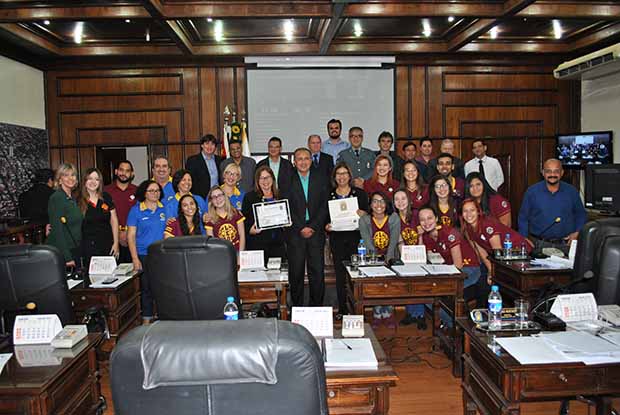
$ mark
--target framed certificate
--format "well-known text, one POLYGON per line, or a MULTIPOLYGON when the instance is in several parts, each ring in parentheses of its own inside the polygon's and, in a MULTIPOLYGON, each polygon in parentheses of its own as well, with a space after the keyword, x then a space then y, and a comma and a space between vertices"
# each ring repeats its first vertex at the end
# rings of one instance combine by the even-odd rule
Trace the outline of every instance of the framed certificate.
POLYGON ((287 227, 292 225, 288 199, 252 204, 256 228, 262 230, 283 227, 287 227))

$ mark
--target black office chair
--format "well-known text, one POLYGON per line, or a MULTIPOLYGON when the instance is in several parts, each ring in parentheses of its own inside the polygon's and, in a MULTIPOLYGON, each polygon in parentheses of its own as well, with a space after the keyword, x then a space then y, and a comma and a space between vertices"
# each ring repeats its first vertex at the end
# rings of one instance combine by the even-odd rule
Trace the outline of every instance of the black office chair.
POLYGON ((160 320, 200 320, 223 319, 223 309, 228 296, 233 296, 239 305, 239 293, 237 277, 237 262, 235 249, 228 241, 202 236, 185 236, 161 240, 149 246, 147 261, 147 275, 160 320))
POLYGON ((573 270, 573 281, 581 279, 589 272, 593 273, 594 277, 586 281, 576 284, 571 291, 576 293, 583 292, 592 292, 596 293, 599 282, 600 264, 602 249, 606 239, 611 236, 615 236, 620 235, 620 218, 605 218, 589 222, 584 225, 579 234, 575 259, 573 270))
POLYGON ((594 292, 598 305, 604 305, 615 304, 620 305, 620 235, 613 235, 605 238, 601 248, 601 255, 599 261, 596 290, 594 292))
MULTIPOLYGON (((12 314, 19 313, 28 302, 36 303, 36 314, 57 314, 64 325, 74 323, 75 319, 65 273, 65 261, 61 253, 57 248, 46 245, 10 245, 0 246, 0 309, 5 313, 12 314)), ((7 322, 7 330, 12 326, 12 322, 7 322)))
POLYGON ((139 327, 126 334, 115 347, 110 360, 110 377, 115 414, 120 415, 148 414, 205 415, 243 414, 262 415, 270 414, 327 415, 326 380, 322 355, 316 341, 306 329, 290 322, 271 319, 256 319, 239 321, 159 321, 150 326, 139 327))

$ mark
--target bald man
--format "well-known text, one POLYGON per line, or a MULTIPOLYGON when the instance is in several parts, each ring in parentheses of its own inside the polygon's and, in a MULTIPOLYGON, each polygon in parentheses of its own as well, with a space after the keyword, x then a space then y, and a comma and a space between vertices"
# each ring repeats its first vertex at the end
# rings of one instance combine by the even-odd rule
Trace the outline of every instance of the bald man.
POLYGON ((545 161, 542 172, 543 180, 529 187, 524 196, 518 218, 519 231, 524 237, 529 237, 540 246, 548 246, 557 248, 567 253, 570 242, 577 239, 579 231, 586 222, 587 215, 578 191, 574 186, 561 181, 564 172, 560 161, 553 158, 545 161))

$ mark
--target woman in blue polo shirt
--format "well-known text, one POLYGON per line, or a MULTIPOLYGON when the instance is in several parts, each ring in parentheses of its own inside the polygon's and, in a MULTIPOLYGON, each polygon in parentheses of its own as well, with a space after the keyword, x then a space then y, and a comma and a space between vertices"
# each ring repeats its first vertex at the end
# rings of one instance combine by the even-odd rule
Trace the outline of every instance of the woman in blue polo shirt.
POLYGON ((141 285, 141 299, 143 322, 150 323, 153 318, 153 302, 148 281, 148 271, 145 267, 148 246, 154 242, 163 239, 166 222, 166 218, 164 206, 160 201, 163 194, 161 186, 153 180, 146 180, 140 184, 136 191, 136 197, 139 203, 132 207, 129 213, 127 221, 128 231, 128 244, 134 268, 142 270, 141 285))
POLYGON ((178 216, 179 200, 186 195, 192 195, 197 205, 199 214, 202 218, 203 214, 207 212, 208 208, 207 204, 201 196, 192 194, 191 191, 193 184, 192 176, 189 170, 181 169, 174 173, 172 180, 172 184, 175 194, 163 199, 162 202, 164 204, 166 216, 169 218, 178 216))

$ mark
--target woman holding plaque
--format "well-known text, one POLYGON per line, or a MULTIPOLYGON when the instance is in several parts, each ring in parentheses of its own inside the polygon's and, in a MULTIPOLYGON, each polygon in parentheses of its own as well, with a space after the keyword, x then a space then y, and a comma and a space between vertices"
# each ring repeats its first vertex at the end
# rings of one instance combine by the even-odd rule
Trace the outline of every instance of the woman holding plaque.
POLYGON ((242 207, 242 213, 246 219, 245 222, 245 227, 247 238, 246 244, 247 250, 263 250, 266 264, 269 258, 280 258, 284 261, 287 257, 284 239, 283 228, 277 228, 262 230, 257 227, 253 209, 253 205, 257 203, 270 202, 278 200, 279 193, 277 188, 275 175, 268 165, 265 165, 257 167, 254 178, 254 189, 246 194, 243 200, 242 207))
MULTIPOLYGON (((359 230, 336 231, 332 229, 331 217, 328 224, 324 227, 329 234, 329 244, 333 260, 336 278, 336 285, 339 308, 336 316, 336 320, 340 320, 344 314, 348 314, 346 295, 347 271, 342 261, 350 260, 352 255, 356 253, 360 238, 359 230)), ((356 198, 358 206, 358 214, 360 217, 367 214, 368 208, 368 195, 361 189, 353 187, 351 170, 345 162, 341 162, 337 164, 332 172, 331 180, 333 188, 329 196, 329 200, 338 200, 350 198, 356 198)))
MULTIPOLYGON (((386 261, 397 257, 398 253, 398 242, 400 238, 400 220, 397 213, 391 213, 391 207, 390 200, 381 192, 373 192, 370 197, 370 215, 365 215, 360 218, 359 223, 360 234, 368 253, 371 253, 384 256, 386 261)), ((388 327, 395 327, 392 306, 375 306, 373 314, 373 325, 377 325, 386 320, 388 327)))
POLYGON ((245 229, 243 223, 245 219, 243 215, 236 209, 232 205, 229 199, 224 192, 219 186, 213 186, 209 192, 208 197, 208 212, 204 214, 203 218, 207 235, 230 241, 237 252, 245 250, 245 229))

